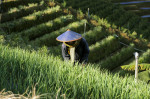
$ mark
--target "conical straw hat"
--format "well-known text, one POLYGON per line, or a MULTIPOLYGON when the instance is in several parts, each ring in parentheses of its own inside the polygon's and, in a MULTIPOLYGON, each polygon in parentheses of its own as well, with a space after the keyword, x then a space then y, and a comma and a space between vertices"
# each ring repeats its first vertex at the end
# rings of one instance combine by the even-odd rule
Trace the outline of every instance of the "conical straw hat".
POLYGON ((68 29, 68 30, 56 38, 57 41, 64 42, 69 42, 78 40, 82 38, 82 35, 73 31, 72 31, 68 29))

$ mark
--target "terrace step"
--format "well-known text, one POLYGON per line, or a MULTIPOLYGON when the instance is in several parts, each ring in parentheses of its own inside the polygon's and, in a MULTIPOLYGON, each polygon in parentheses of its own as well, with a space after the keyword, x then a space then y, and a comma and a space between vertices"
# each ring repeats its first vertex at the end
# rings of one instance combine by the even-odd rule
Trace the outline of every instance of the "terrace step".
POLYGON ((133 49, 134 45, 131 45, 127 47, 123 47, 120 51, 118 51, 114 54, 109 57, 108 57, 104 60, 99 63, 101 68, 106 68, 104 69, 112 70, 118 67, 129 58, 131 58, 134 51, 134 47, 133 49))
POLYGON ((88 48, 90 48, 89 61, 90 62, 97 62, 101 60, 106 57, 108 57, 108 56, 116 51, 118 51, 118 48, 119 50, 122 46, 115 37, 111 36, 107 36, 109 37, 105 38, 102 40, 98 42, 95 42, 97 43, 92 45, 88 48))
POLYGON ((31 44, 39 46, 42 46, 43 44, 47 46, 55 46, 59 44, 60 43, 56 41, 57 36, 58 36, 62 33, 66 31, 67 29, 71 29, 72 31, 76 31, 78 33, 83 33, 84 24, 87 20, 84 19, 80 21, 76 21, 72 23, 71 23, 68 25, 64 27, 62 27, 62 28, 48 34, 47 34, 35 39, 35 40, 30 42, 31 44))
POLYGON ((26 6, 30 3, 40 3, 41 0, 12 0, 14 1, 3 2, 1 5, 1 12, 4 13, 10 10, 10 9, 14 7, 18 7, 22 5, 23 7, 23 5, 26 6))
POLYGON ((45 23, 43 23, 39 25, 33 27, 23 31, 18 34, 20 34, 24 37, 28 38, 30 40, 28 41, 35 40, 37 38, 49 33, 55 31, 59 29, 63 26, 70 24, 74 19, 75 18, 71 15, 65 15, 67 16, 62 16, 58 17, 53 20, 51 20, 45 23))
POLYGON ((56 19, 55 18, 60 16, 64 14, 65 14, 60 8, 60 6, 56 6, 56 7, 49 8, 42 11, 39 11, 32 14, 28 16, 23 17, 17 20, 12 21, 4 23, 1 25, 2 28, 9 33, 14 32, 19 32, 23 30, 27 29, 33 26, 46 22, 50 20, 56 19))
POLYGON ((24 16, 26 16, 36 11, 40 11, 46 9, 46 6, 43 4, 38 5, 37 3, 33 4, 29 4, 28 6, 19 6, 19 8, 14 7, 16 8, 11 8, 12 10, 11 10, 7 12, 2 14, 1 19, 1 23, 7 22, 10 21, 15 20, 24 16), (13 9, 15 10, 13 11, 12 12, 13 9))
POLYGON ((98 41, 102 40, 103 39, 107 36, 107 32, 105 31, 103 27, 99 26, 96 27, 88 31, 84 34, 83 35, 83 36, 86 40, 87 41, 89 46, 97 42, 98 41), (94 39, 93 40, 93 38, 94 38, 94 39))

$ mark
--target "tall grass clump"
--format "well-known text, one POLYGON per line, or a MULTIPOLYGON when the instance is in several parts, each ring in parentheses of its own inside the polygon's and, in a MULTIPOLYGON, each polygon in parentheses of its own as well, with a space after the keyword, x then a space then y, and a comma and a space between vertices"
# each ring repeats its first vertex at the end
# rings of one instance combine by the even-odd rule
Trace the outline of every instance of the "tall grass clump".
POLYGON ((21 93, 25 92, 26 89, 29 85, 29 89, 31 89, 31 85, 38 84, 36 88, 37 90, 37 94, 42 93, 57 93, 58 89, 61 88, 59 95, 60 94, 64 94, 69 98, 87 98, 100 99, 98 98, 109 99, 120 98, 124 99, 126 98, 131 99, 135 98, 136 99, 149 99, 150 97, 150 87, 143 82, 135 83, 133 79, 128 77, 122 78, 119 77, 119 75, 113 75, 106 71, 100 71, 99 68, 94 68, 94 65, 89 65, 86 67, 82 68, 82 66, 80 65, 75 64, 74 66, 69 62, 64 62, 62 61, 58 58, 57 57, 38 54, 37 52, 33 51, 32 52, 18 48, 10 48, 6 46, 0 45, 0 67, 1 65, 0 74, 1 75, 0 82, 0 90, 4 89, 13 91, 15 93, 21 93))

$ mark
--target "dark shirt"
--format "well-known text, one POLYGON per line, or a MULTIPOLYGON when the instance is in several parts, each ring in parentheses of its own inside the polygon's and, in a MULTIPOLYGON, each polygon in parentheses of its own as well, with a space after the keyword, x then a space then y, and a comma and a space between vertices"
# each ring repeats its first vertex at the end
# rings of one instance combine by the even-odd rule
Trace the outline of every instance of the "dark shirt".
MULTIPOLYGON (((87 43, 85 39, 83 38, 82 38, 78 46, 75 47, 75 62, 78 61, 80 63, 87 63, 88 59, 89 52, 89 48, 87 43)), ((62 46, 62 55, 65 61, 66 60, 70 60, 70 54, 68 54, 68 48, 70 48, 63 43, 62 46)))

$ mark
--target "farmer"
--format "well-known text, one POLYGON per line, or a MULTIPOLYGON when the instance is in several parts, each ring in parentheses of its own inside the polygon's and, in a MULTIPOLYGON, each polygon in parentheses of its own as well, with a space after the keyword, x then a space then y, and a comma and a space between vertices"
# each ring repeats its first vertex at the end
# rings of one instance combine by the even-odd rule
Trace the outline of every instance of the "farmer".
POLYGON ((62 55, 65 61, 66 60, 71 60, 72 57, 71 56, 72 54, 70 53, 74 53, 73 58, 74 62, 78 62, 84 64, 86 64, 88 60, 89 50, 88 44, 87 43, 85 39, 83 38, 82 38, 81 34, 79 34, 68 29, 68 30, 56 38, 57 41, 63 42, 62 45, 62 55), (73 48, 75 49, 73 51, 75 52, 71 52, 73 48))

